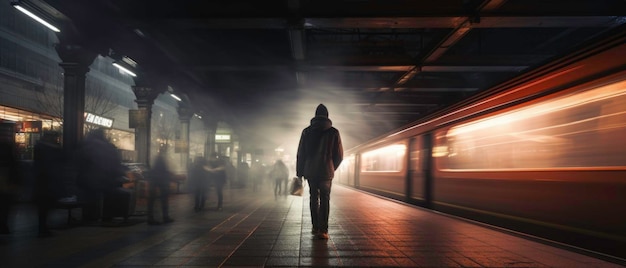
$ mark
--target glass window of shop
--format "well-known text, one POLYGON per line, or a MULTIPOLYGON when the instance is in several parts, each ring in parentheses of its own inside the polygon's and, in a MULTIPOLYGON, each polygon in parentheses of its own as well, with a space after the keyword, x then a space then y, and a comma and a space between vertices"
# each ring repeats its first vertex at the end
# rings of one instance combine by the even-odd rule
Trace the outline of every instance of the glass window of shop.
MULTIPOLYGON (((34 146, 41 137, 44 131, 52 130, 62 132, 61 120, 50 116, 4 106, 0 106, 0 122, 13 125, 13 139, 20 159, 25 160, 33 160, 34 146)), ((109 128, 101 124, 106 121, 107 120, 91 118, 85 121, 85 132, 100 127, 104 127, 108 138, 120 151, 123 161, 132 162, 136 160, 134 132, 132 132, 109 128), (100 124, 100 125, 90 123, 89 120, 100 124)))
POLYGON ((54 120, 52 117, 9 107, 0 106, 0 121, 4 123, 11 123, 15 126, 14 137, 15 145, 20 159, 27 160, 33 159, 33 150, 36 143, 40 138, 43 131, 50 130, 56 130, 60 131, 61 127, 58 120, 54 120))
POLYGON ((108 139, 111 143, 117 147, 124 162, 134 162, 136 158, 134 138, 134 134, 135 133, 112 128, 114 119, 88 112, 85 112, 85 124, 84 128, 85 134, 95 129, 102 128, 104 129, 108 139))
POLYGON ((136 162, 137 158, 135 148, 135 136, 133 132, 131 132, 115 129, 107 129, 105 132, 111 143, 117 147, 120 152, 123 162, 136 162))

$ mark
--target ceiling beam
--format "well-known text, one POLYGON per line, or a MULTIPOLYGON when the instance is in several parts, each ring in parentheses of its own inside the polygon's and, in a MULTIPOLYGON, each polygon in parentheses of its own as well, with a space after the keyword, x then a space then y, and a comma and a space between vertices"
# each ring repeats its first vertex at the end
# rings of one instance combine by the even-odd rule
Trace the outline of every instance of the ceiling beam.
MULTIPOLYGON (((440 42, 431 52, 422 59, 421 63, 431 63, 436 61, 444 54, 455 44, 460 40, 470 31, 471 23, 476 18, 468 18, 470 17, 462 19, 457 26, 442 40, 440 42)), ((416 66, 404 74, 395 82, 394 87, 402 86, 409 81, 423 69, 419 66, 416 66)), ((478 8, 478 12, 488 8, 492 10, 502 5, 502 0, 488 0, 484 2, 482 6, 478 8)))
POLYGON ((394 107, 435 107, 438 105, 436 104, 428 104, 408 103, 356 103, 355 102, 346 104, 348 106, 375 106, 394 107))
MULTIPOLYGON (((296 67, 299 71, 307 72, 320 71, 355 72, 404 72, 409 71, 417 66, 407 65, 385 66, 343 65, 301 65, 296 67)), ((418 68, 423 72, 519 72, 529 67, 522 65, 518 66, 512 65, 497 65, 491 66, 487 65, 483 66, 477 65, 466 66, 460 65, 425 65, 418 68)), ((286 71, 291 70, 295 67, 288 65, 232 65, 228 66, 222 65, 203 65, 191 67, 195 70, 206 72, 224 71, 231 72, 245 72, 252 71, 265 72, 286 71)))
MULTIPOLYGON (((474 17, 462 16, 436 17, 374 17, 330 18, 303 18, 303 25, 305 29, 320 28, 344 28, 348 29, 357 28, 382 29, 457 28, 467 21, 473 21, 471 28, 535 28, 558 27, 597 27, 622 24, 625 16, 502 16, 492 14, 474 17)), ((138 27, 152 27, 182 29, 190 30, 195 29, 288 29, 290 25, 287 18, 205 18, 183 19, 156 19, 149 23, 129 20, 127 22, 138 27)))
POLYGON ((554 28, 565 27, 569 28, 574 27, 595 27, 616 26, 624 23, 626 16, 539 16, 517 17, 489 16, 480 16, 478 21, 472 23, 470 28, 554 28))

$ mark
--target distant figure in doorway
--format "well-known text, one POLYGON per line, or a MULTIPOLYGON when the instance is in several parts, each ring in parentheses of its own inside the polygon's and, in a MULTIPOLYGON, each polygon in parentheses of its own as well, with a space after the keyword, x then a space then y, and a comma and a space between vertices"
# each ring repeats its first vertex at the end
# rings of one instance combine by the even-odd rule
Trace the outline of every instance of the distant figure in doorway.
POLYGON ((51 131, 45 131, 42 137, 36 144, 34 149, 35 182, 34 193, 35 201, 38 208, 38 233, 39 237, 46 237, 52 235, 47 226, 48 211, 53 208, 58 199, 66 196, 63 177, 65 164, 64 157, 60 141, 61 136, 59 132, 51 131))
POLYGON ((288 192, 288 191, 286 186, 284 190, 283 191, 282 186, 285 180, 288 180, 289 174, 287 166, 285 165, 283 161, 279 159, 280 160, 276 160, 269 173, 269 175, 270 179, 274 180, 274 193, 275 197, 288 192))
POLYGON ((217 153, 212 153, 210 158, 205 169, 209 172, 210 181, 212 182, 216 190, 217 198, 217 210, 223 210, 223 189, 227 179, 227 164, 225 160, 221 158, 219 158, 217 153))
POLYGON ((20 183, 20 179, 18 169, 18 165, 17 154, 15 150, 13 142, 2 140, 0 140, 0 234, 10 234, 9 223, 9 217, 10 211, 18 193, 18 186, 20 183))
POLYGON ((160 198, 163 223, 170 223, 174 221, 169 215, 169 201, 170 183, 173 179, 173 175, 168 166, 166 159, 166 148, 161 148, 155 159, 153 164, 150 169, 148 178, 149 186, 147 210, 148 215, 148 219, 147 223, 150 225, 158 225, 162 223, 155 219, 154 206, 157 197, 160 198))
POLYGON ((191 185, 193 189, 194 197, 194 211, 198 212, 204 209, 207 198, 207 192, 209 187, 209 183, 208 172, 204 169, 207 168, 207 162, 204 157, 198 157, 195 158, 193 163, 189 171, 189 176, 191 185))
POLYGON ((328 110, 322 103, 316 108, 315 117, 311 119, 310 126, 306 127, 302 132, 297 153, 296 174, 298 178, 304 177, 308 182, 310 193, 310 207, 312 223, 312 232, 318 239, 328 239, 329 204, 331 188, 335 170, 338 168, 343 159, 343 149, 339 131, 332 126, 332 122, 328 117, 328 110))

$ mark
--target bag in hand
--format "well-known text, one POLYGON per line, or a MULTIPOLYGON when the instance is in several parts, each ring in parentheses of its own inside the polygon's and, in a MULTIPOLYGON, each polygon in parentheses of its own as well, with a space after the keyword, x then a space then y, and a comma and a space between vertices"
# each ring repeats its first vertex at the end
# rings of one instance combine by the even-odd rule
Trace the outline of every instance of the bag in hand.
POLYGON ((303 194, 303 187, 302 180, 297 177, 292 178, 292 182, 290 194, 293 195, 298 196, 302 196, 303 194))

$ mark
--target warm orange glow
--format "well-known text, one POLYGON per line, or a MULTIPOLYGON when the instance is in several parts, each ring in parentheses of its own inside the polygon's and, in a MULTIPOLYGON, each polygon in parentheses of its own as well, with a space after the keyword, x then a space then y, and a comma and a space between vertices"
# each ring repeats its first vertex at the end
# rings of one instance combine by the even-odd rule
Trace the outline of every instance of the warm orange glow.
POLYGON ((362 154, 361 169, 363 171, 390 172, 396 172, 401 170, 404 165, 404 157, 406 154, 407 146, 404 144, 394 144, 387 146, 383 147, 370 151, 366 152, 362 154))
POLYGON ((563 168, 568 167, 605 167, 622 168, 626 167, 626 149, 623 145, 623 137, 626 133, 626 80, 581 91, 557 98, 550 99, 505 113, 453 127, 448 130, 437 133, 437 139, 433 153, 433 157, 440 157, 441 169, 467 169, 478 170, 563 168))

